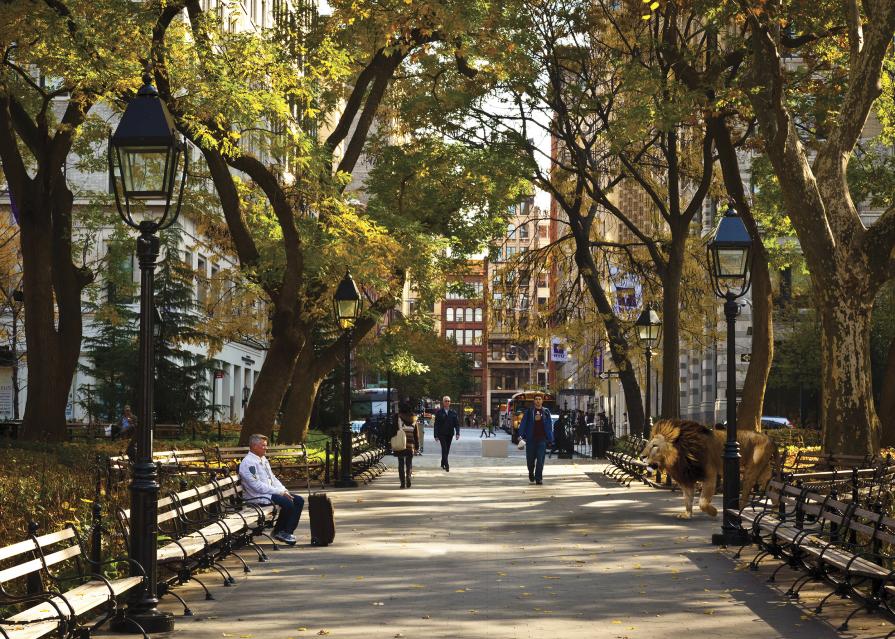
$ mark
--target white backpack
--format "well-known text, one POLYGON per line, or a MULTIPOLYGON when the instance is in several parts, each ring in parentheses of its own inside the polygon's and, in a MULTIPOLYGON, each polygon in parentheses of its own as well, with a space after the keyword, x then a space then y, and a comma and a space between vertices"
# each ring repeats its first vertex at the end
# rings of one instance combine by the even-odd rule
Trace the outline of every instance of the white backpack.
POLYGON ((396 417, 397 425, 398 425, 396 434, 390 439, 391 448, 393 452, 399 452, 404 451, 407 447, 407 441, 405 432, 401 423, 402 421, 400 417, 396 417))

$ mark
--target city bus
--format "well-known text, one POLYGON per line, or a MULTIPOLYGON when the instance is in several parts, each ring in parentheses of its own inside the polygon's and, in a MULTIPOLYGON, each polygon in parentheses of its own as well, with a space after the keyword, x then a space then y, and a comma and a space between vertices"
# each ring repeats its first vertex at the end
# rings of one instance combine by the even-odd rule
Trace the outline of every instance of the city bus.
POLYGON ((527 408, 534 405, 534 396, 539 395, 543 396, 544 400, 543 406, 548 409, 553 416, 558 415, 558 410, 556 402, 556 398, 552 393, 540 391, 529 391, 516 392, 507 402, 506 409, 502 414, 501 419, 502 422, 501 426, 513 436, 513 440, 516 441, 516 435, 522 415, 527 408))
MULTIPOLYGON (((352 390, 352 395, 351 416, 352 420, 363 420, 368 416, 376 419, 381 415, 383 418, 388 412, 387 407, 389 398, 387 388, 365 388, 352 390)), ((392 388, 390 398, 392 407, 391 414, 396 414, 399 402, 397 389, 392 388)))

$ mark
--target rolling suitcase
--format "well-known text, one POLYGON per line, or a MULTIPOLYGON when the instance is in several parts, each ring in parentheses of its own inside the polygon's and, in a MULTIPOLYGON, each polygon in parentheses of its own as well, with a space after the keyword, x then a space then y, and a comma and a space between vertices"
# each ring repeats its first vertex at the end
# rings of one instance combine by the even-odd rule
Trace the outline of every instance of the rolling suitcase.
POLYGON ((332 501, 326 493, 312 493, 311 490, 308 455, 305 447, 306 471, 308 486, 308 508, 311 536, 311 544, 317 546, 327 546, 334 541, 335 534, 334 511, 332 501))

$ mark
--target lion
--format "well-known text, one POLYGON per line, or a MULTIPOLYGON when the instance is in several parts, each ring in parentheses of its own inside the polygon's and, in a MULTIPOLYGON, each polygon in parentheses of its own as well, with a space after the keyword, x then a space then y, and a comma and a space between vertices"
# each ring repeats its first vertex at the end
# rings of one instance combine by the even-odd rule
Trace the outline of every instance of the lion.
MULTIPOLYGON (((682 489, 684 501, 684 512, 677 514, 677 518, 688 519, 692 517, 693 499, 697 482, 702 482, 702 491, 699 502, 699 509, 712 517, 717 516, 717 510, 711 503, 719 477, 723 469, 723 453, 726 436, 725 430, 716 430, 693 421, 664 419, 654 425, 650 438, 640 456, 649 467, 667 472, 682 489)), ((776 454, 776 446, 766 435, 753 431, 741 431, 737 434, 740 445, 742 479, 740 504, 747 503, 750 492, 757 483, 763 485, 770 479, 772 471, 772 461, 776 454)))

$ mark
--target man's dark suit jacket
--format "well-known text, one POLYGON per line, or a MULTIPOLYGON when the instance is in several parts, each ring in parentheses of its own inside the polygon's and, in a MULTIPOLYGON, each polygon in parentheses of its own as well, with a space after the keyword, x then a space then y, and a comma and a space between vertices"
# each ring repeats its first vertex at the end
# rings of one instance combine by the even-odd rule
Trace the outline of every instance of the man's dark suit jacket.
POLYGON ((442 408, 437 411, 435 415, 434 432, 436 438, 440 438, 444 437, 449 438, 455 434, 459 436, 460 432, 460 424, 458 416, 456 412, 452 410, 446 410, 442 408))

